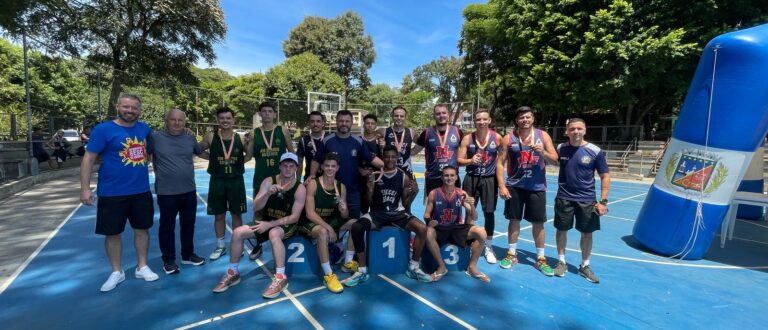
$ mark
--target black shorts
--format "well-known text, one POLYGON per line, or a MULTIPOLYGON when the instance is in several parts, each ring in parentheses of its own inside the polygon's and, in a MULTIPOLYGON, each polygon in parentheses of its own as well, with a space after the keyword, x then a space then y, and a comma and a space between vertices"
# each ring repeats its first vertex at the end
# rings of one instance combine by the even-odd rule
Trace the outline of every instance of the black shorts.
POLYGON ((408 223, 413 219, 420 221, 416 217, 405 211, 372 211, 362 216, 361 219, 366 219, 370 221, 375 225, 377 229, 381 229, 382 227, 389 226, 396 227, 405 230, 408 223))
POLYGON ((468 240, 469 231, 472 225, 468 224, 461 224, 459 225, 455 225, 441 226, 439 225, 435 227, 436 235, 436 239, 437 243, 441 246, 447 244, 453 244, 461 247, 465 247, 471 244, 473 240, 468 240))
POLYGON ((490 176, 482 177, 480 176, 466 175, 462 188, 466 192, 472 197, 475 198, 475 205, 477 205, 478 201, 482 201, 482 212, 494 212, 497 206, 498 192, 498 186, 495 176, 490 176))
POLYGON ((35 153, 34 156, 37 159, 38 163, 42 163, 47 161, 50 159, 50 155, 46 152, 41 152, 43 153, 35 153))
POLYGON ((99 196, 97 202, 97 217, 95 233, 102 235, 117 235, 122 233, 125 227, 126 221, 130 221, 131 227, 135 229, 147 229, 151 228, 153 224, 154 208, 152 194, 148 192, 131 195, 103 197, 99 196))
POLYGON ((566 231, 574 227, 574 217, 575 219, 575 226, 577 230, 583 233, 591 233, 600 229, 600 217, 596 210, 594 201, 582 202, 572 201, 556 198, 555 201, 555 212, 554 225, 557 230, 566 231))
MULTIPOLYGON (((426 202, 426 199, 430 192, 435 189, 442 187, 442 178, 425 178, 425 186, 424 199, 426 202)), ((457 180, 455 184, 456 187, 461 187, 461 178, 457 176, 457 180)))
POLYGON ((505 201, 505 205, 504 214, 506 219, 511 220, 519 220, 524 219, 534 223, 541 223, 546 221, 546 191, 531 191, 524 189, 511 187, 507 187, 510 194, 511 198, 505 201))

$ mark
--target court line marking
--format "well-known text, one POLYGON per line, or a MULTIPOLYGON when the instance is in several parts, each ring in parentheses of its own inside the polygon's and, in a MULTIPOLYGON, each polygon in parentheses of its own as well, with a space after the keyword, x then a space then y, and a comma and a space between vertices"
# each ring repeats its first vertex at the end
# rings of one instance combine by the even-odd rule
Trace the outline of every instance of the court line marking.
MULTIPOLYGON (((324 328, 295 297, 294 293, 293 295, 287 288, 283 290, 284 295, 290 300, 299 311, 310 323, 316 329, 324 329, 324 328)), ((270 278, 275 277, 271 272, 260 259, 257 259, 256 262, 259 266, 270 278)), ((208 207, 207 201, 203 200, 201 195, 197 191, 196 194, 201 201, 208 207)), ((244 250, 250 255, 251 250, 244 244, 244 250)), ((232 234, 232 229, 229 225, 225 225, 230 234, 232 234)))
POLYGON ((456 316, 446 311, 428 300, 405 287, 401 285, 395 281, 382 274, 378 274, 378 276, 394 286, 415 298, 431 308, 466 328, 469 329, 477 330, 477 328, 467 323, 456 316))
POLYGON ((30 255, 26 259, 6 281, 0 288, 0 294, 2 294, 16 279, 20 274, 31 262, 42 250, 71 218, 80 208, 84 204, 79 203, 59 225, 52 231, 41 245, 30 255))
POLYGON ((736 219, 741 222, 750 224, 756 226, 768 229, 768 226, 762 225, 753 221, 748 220, 736 219))
MULTIPOLYGON (((180 330, 189 329, 224 319, 241 314, 267 306, 281 302, 290 299, 286 296, 277 299, 271 300, 255 305, 251 306, 235 311, 229 313, 223 314, 201 321, 183 326, 175 329, 180 330)), ((294 297, 298 297, 317 291, 321 290, 325 288, 324 286, 320 286, 312 289, 307 290, 294 294, 294 297)))

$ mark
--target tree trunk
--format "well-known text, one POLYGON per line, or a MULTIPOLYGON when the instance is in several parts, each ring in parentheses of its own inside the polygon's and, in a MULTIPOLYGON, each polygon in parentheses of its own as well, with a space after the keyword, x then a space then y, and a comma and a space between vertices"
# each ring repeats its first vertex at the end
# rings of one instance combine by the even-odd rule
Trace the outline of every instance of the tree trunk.
POLYGON ((112 79, 110 95, 109 100, 109 105, 107 111, 107 118, 116 118, 117 115, 116 110, 117 99, 122 91, 121 73, 117 70, 113 70, 113 75, 112 79))

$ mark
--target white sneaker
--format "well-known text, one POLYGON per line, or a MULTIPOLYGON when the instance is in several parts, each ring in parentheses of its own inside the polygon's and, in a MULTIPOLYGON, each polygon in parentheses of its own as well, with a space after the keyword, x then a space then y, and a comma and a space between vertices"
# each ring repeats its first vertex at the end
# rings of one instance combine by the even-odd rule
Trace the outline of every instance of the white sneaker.
POLYGON ((112 272, 106 282, 103 283, 100 290, 102 292, 107 292, 113 290, 117 285, 125 280, 125 273, 122 271, 118 272, 112 272))
POLYGON ((497 259, 493 251, 493 248, 490 246, 485 246, 484 251, 484 255, 486 260, 489 264, 493 264, 497 263, 497 259))
POLYGON ((143 279, 146 281, 154 281, 160 278, 159 277, 156 273, 155 273, 147 266, 146 265, 140 269, 136 269, 135 272, 135 277, 138 278, 143 279))

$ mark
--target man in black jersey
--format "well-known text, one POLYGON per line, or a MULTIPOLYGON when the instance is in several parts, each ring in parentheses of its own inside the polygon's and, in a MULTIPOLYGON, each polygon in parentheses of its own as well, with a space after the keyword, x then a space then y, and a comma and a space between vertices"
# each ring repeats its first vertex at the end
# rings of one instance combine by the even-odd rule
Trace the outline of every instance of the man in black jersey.
MULTIPOLYGON (((366 114, 363 119, 363 127, 364 131, 361 137, 364 145, 369 151, 379 157, 382 157, 382 151, 384 144, 384 140, 377 130, 378 126, 378 119, 376 115, 372 114, 366 114)), ((361 214, 368 213, 370 206, 368 202, 371 196, 366 196, 367 193, 366 184, 367 179, 375 169, 370 162, 368 162, 362 159, 359 159, 359 170, 361 177, 359 181, 359 190, 361 193, 361 214)))
POLYGON ((297 154, 299 162, 298 175, 301 176, 303 172, 303 180, 306 184, 308 178, 311 174, 319 178, 320 173, 310 173, 311 164, 312 160, 323 140, 325 137, 325 132, 323 129, 325 125, 325 117, 320 111, 311 111, 308 116, 308 125, 310 130, 309 134, 302 136, 298 143, 297 154))
POLYGON ((418 183, 415 179, 411 165, 411 151, 412 145, 415 135, 413 129, 405 126, 407 111, 403 106, 396 106, 391 112, 391 118, 392 126, 379 129, 379 134, 384 137, 385 145, 392 146, 400 153, 397 162, 397 166, 409 176, 411 180, 410 191, 410 199, 404 202, 406 206, 406 211, 410 213, 410 206, 413 200, 419 191, 418 183))

